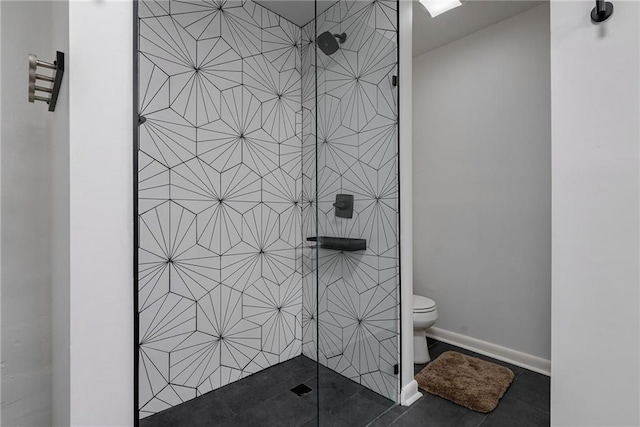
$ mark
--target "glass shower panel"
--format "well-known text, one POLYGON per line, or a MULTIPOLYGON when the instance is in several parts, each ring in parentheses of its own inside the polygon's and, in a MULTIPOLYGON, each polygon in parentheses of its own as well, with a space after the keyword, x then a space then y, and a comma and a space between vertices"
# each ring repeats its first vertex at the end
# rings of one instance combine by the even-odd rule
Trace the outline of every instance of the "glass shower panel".
POLYGON ((315 52, 306 61, 303 53, 303 97, 305 90, 306 65, 312 71, 315 88, 309 78, 307 110, 303 110, 303 128, 315 133, 314 137, 303 139, 303 186, 310 191, 305 196, 308 223, 315 220, 317 233, 305 230, 306 236, 319 236, 315 246, 305 258, 311 275, 306 275, 304 294, 308 299, 315 289, 315 318, 317 322, 317 337, 309 337, 302 343, 310 352, 314 351, 320 364, 318 390, 320 425, 331 423, 333 417, 348 411, 355 417, 353 425, 365 425, 369 420, 359 410, 373 416, 399 400, 399 201, 398 197, 397 6, 397 1, 340 1, 316 17, 315 29, 303 29, 303 35, 313 33, 315 52), (339 383, 344 377, 362 386, 352 395, 336 395, 336 389, 349 387, 339 383), (338 194, 353 197, 353 212, 339 212, 342 200, 335 199, 338 194), (352 239, 366 239, 366 250, 352 250, 360 242, 352 239), (307 343, 315 340, 315 349, 307 343))
POLYGON ((292 1, 277 13, 269 9, 280 3, 260 0, 140 0, 136 4, 136 93, 140 104, 136 136, 138 244, 136 300, 138 417, 141 426, 154 426, 178 419, 183 426, 195 423, 245 425, 268 411, 264 425, 281 425, 294 421, 300 425, 365 425, 399 400, 399 288, 397 123, 397 0, 364 0, 329 2, 292 1), (309 24, 300 26, 288 9, 308 13, 309 24))
MULTIPOLYGON (((302 341, 301 209, 298 196, 301 184, 301 118, 300 27, 251 0, 215 0, 137 1, 139 129, 138 175, 139 253, 137 290, 139 415, 149 426, 160 422, 187 401, 196 406, 204 395, 230 394, 241 380, 259 381, 271 367, 289 362, 299 366, 302 341)), ((306 379, 306 373, 288 380, 272 393, 288 397, 289 389, 306 379)), ((247 409, 251 399, 243 399, 247 409)))

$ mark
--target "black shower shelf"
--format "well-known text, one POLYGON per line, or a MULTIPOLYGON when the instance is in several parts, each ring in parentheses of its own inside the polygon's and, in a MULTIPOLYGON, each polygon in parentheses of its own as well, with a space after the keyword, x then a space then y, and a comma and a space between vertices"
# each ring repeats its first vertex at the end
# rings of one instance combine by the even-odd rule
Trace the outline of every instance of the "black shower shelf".
POLYGON ((346 238, 333 237, 323 236, 317 237, 308 237, 306 241, 318 242, 320 248, 325 249, 337 250, 342 251, 357 251, 366 250, 366 239, 346 238))

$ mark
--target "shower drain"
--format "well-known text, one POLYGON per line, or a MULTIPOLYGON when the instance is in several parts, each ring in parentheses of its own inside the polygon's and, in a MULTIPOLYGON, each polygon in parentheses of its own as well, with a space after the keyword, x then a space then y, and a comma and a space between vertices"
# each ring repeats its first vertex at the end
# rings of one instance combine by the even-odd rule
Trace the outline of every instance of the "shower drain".
POLYGON ((312 389, 303 383, 296 386, 290 390, 299 396, 301 396, 308 393, 312 391, 312 389))

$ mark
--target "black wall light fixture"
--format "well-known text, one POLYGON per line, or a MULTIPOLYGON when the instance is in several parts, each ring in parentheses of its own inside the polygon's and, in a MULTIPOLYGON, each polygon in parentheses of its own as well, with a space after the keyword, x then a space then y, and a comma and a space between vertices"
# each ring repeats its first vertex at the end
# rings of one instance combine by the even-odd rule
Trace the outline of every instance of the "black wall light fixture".
POLYGON ((612 15, 613 11, 613 4, 604 0, 596 0, 596 6, 592 9, 591 14, 591 21, 595 24, 600 23, 605 21, 612 15))

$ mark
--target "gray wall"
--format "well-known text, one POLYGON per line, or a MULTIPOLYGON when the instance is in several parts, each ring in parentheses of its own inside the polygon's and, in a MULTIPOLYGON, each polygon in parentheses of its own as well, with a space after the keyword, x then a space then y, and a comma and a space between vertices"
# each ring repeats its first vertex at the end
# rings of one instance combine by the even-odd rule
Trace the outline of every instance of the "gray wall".
POLYGON ((51 319, 50 296, 51 259, 49 247, 51 239, 50 154, 52 114, 48 112, 45 104, 28 104, 27 99, 27 53, 33 53, 43 60, 52 60, 55 53, 51 42, 51 2, 16 2, 0 2, 2 10, 2 44, 0 50, 2 57, 1 179, 2 261, 1 265, 2 295, 1 315, 2 319, 2 425, 39 426, 51 424, 51 319))
POLYGON ((2 13, 2 183, 2 353, 3 425, 39 426, 46 425, 68 425, 69 397, 69 171, 69 132, 68 71, 65 76, 55 112, 49 112, 45 103, 28 104, 26 97, 26 54, 33 53, 45 61, 54 60, 56 49, 68 53, 68 1, 41 1, 23 2, 11 1, 1 3, 2 13))
POLYGON ((414 292, 436 300, 440 317, 437 327, 550 360, 551 262, 551 183, 549 6, 543 5, 415 58, 413 79, 414 191, 414 292))
MULTIPOLYGON (((67 67, 55 111, 51 116, 51 196, 52 200, 51 225, 51 308, 52 348, 52 389, 56 391, 52 395, 52 426, 70 426, 70 311, 71 307, 70 290, 70 160, 69 133, 70 129, 69 114, 69 86, 70 78, 74 73, 72 67, 67 67)), ((51 43, 54 49, 66 52, 67 65, 69 60, 69 0, 51 1, 52 14, 50 18, 53 23, 51 43)))

